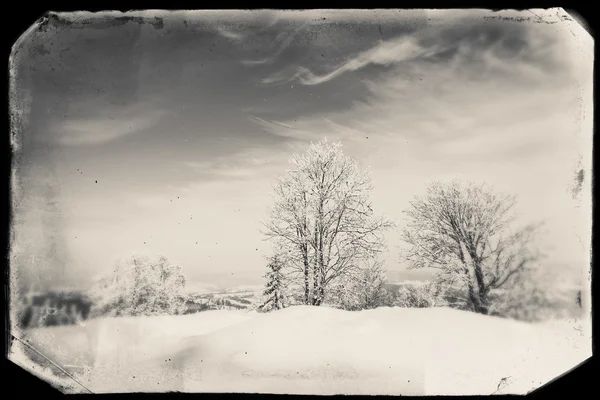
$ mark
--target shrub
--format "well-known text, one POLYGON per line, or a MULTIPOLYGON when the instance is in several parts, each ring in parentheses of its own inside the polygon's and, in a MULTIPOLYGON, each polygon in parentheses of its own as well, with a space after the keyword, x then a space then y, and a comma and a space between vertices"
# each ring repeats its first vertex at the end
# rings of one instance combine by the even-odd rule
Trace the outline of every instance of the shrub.
POLYGON ((343 275, 339 277, 331 287, 326 298, 326 303, 336 306, 343 309, 352 311, 377 308, 383 306, 392 306, 393 302, 391 294, 386 288, 386 279, 384 270, 379 262, 375 262, 374 264, 360 269, 356 273, 343 275))
POLYGON ((185 280, 180 267, 172 264, 164 256, 152 257, 135 254, 127 259, 118 262, 113 272, 99 281, 92 291, 91 296, 94 301, 93 315, 122 316, 157 315, 167 315, 182 314, 185 310, 185 306, 187 299, 184 292, 185 280))
POLYGON ((444 297, 444 292, 441 285, 433 282, 429 282, 418 285, 404 285, 400 286, 395 296, 394 303, 395 306, 409 308, 423 308, 448 305, 444 297))

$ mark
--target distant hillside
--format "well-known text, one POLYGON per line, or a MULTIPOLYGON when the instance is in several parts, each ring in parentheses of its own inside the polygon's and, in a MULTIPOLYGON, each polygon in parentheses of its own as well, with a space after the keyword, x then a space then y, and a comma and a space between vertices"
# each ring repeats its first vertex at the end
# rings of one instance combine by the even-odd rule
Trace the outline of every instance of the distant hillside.
MULTIPOLYGON (((242 286, 226 289, 203 290, 199 291, 189 290, 188 313, 192 313, 202 311, 228 309, 233 310, 250 309, 254 309, 261 303, 262 299, 263 286, 242 286)), ((429 283, 429 281, 422 281, 406 280, 408 281, 386 283, 385 287, 390 293, 395 294, 403 287, 412 286, 420 286, 429 283)))
POLYGON ((187 313, 192 313, 200 311, 231 309, 254 309, 260 304, 263 286, 244 286, 222 290, 218 290, 210 292, 190 292, 187 305, 188 309, 187 313))

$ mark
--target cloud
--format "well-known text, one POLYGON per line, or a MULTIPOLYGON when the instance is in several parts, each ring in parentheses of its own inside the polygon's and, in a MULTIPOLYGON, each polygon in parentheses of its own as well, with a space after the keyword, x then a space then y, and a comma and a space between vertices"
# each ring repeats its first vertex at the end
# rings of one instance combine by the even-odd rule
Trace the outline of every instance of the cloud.
POLYGON ((101 117, 69 119, 55 123, 53 131, 55 132, 57 142, 66 146, 81 146, 103 144, 136 133, 143 131, 155 125, 164 114, 164 112, 144 103, 138 103, 121 110, 116 110, 110 115, 105 115, 101 117))
POLYGON ((186 161, 182 162, 182 164, 190 168, 197 170, 202 170, 209 169, 215 166, 216 162, 214 161, 186 161))
POLYGON ((316 75, 306 69, 299 69, 296 76, 303 85, 316 85, 327 82, 346 72, 352 71, 356 71, 370 64, 384 65, 388 65, 425 56, 428 52, 433 54, 434 50, 426 50, 419 46, 413 37, 404 37, 388 42, 384 42, 374 48, 359 54, 353 58, 339 66, 329 73, 322 75, 316 75))
POLYGON ((269 121, 252 115, 248 118, 252 121, 259 124, 264 127, 268 128, 272 128, 273 126, 282 127, 288 129, 294 129, 294 127, 289 124, 273 120, 269 121))
POLYGON ((321 140, 324 136, 340 139, 344 138, 349 139, 354 135, 364 137, 366 132, 359 128, 346 125, 333 121, 334 119, 343 120, 347 114, 351 114, 351 110, 338 113, 327 113, 327 117, 315 116, 298 117, 293 121, 279 122, 281 121, 267 120, 253 116, 248 119, 260 125, 270 133, 274 135, 287 138, 292 140, 287 149, 296 149, 298 146, 308 142, 321 140))
POLYGON ((538 28, 532 23, 513 23, 509 21, 485 20, 482 15, 467 21, 457 21, 450 27, 446 25, 430 26, 383 41, 379 40, 376 44, 349 55, 342 61, 333 65, 304 65, 289 66, 262 79, 262 83, 267 84, 297 82, 303 85, 314 86, 329 82, 345 74, 358 71, 370 66, 390 67, 418 62, 438 63, 443 64, 461 62, 466 58, 475 63, 483 62, 491 68, 503 66, 508 74, 514 61, 528 61, 517 64, 519 68, 554 70, 565 67, 566 63, 559 55, 550 50, 555 44, 558 35, 547 27, 538 28))
POLYGON ((220 26, 216 28, 217 32, 222 36, 233 41, 237 42, 241 41, 245 38, 245 34, 231 30, 225 29, 224 27, 220 26))
POLYGON ((195 171, 198 177, 203 181, 234 180, 246 179, 252 177, 257 177, 269 172, 273 165, 281 161, 281 154, 272 154, 272 149, 259 148, 235 152, 207 160, 194 160, 182 161, 182 165, 195 171))
POLYGON ((377 46, 359 53, 341 64, 334 67, 332 71, 321 75, 315 74, 307 68, 303 67, 297 67, 296 72, 290 77, 284 77, 279 74, 263 79, 262 83, 289 82, 295 80, 304 85, 318 85, 329 81, 347 72, 359 70, 370 64, 387 65, 425 56, 434 53, 436 49, 427 49, 420 47, 415 36, 404 36, 390 41, 380 42, 377 46))
POLYGON ((283 33, 279 35, 278 40, 282 35, 284 40, 281 40, 281 43, 275 52, 267 57, 262 59, 254 60, 242 60, 240 64, 247 66, 253 66, 273 63, 278 58, 281 53, 291 45, 294 39, 300 31, 304 29, 307 25, 305 22, 304 24, 293 30, 289 33, 283 33))
POLYGON ((285 73, 277 73, 269 77, 263 78, 259 81, 264 84, 281 83, 286 83, 296 79, 297 75, 298 74, 295 74, 291 77, 285 77, 285 73))
POLYGON ((246 177, 250 176, 254 173, 251 168, 238 166, 239 162, 231 161, 227 158, 224 157, 210 161, 187 161, 182 164, 198 172, 207 176, 212 176, 215 178, 231 178, 246 177))
MULTIPOLYGON (((438 30, 427 35, 408 35, 376 46, 351 57, 328 73, 319 76, 301 67, 292 78, 306 85, 316 85, 329 81, 342 74, 360 69, 370 64, 389 65, 387 70, 377 74, 363 74, 369 78, 362 81, 367 93, 363 100, 354 102, 349 109, 333 112, 324 109, 311 115, 298 116, 288 121, 253 120, 275 135, 292 137, 300 141, 318 140, 325 136, 348 143, 356 154, 366 154, 367 149, 392 164, 405 156, 418 162, 430 161, 454 167, 462 165, 498 164, 504 162, 531 160, 560 152, 561 146, 569 145, 570 133, 573 129, 572 119, 577 106, 575 86, 571 84, 577 76, 571 66, 555 61, 570 52, 563 39, 554 33, 554 40, 548 40, 546 32, 528 31, 506 33, 499 27, 482 29, 470 27, 463 32, 432 39, 445 31, 438 30), (396 158, 386 154, 387 148, 396 148, 396 158), (564 110, 573 111, 566 115, 564 110)), ((282 74, 272 77, 274 82, 283 79, 282 74)))

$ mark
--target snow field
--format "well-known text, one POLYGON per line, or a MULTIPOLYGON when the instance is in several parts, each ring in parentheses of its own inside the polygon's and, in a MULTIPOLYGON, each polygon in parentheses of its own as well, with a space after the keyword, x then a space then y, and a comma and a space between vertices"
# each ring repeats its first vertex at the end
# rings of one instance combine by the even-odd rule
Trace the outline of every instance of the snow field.
POLYGON ((542 324, 530 324, 445 308, 379 308, 367 311, 351 312, 324 307, 297 306, 266 314, 244 311, 209 311, 182 316, 122 318, 89 320, 85 326, 66 326, 29 331, 28 338, 64 364, 84 364, 91 367, 91 373, 78 376, 93 392, 146 392, 172 390, 191 392, 229 392, 319 394, 463 395, 467 394, 526 393, 573 367, 591 355, 591 337, 581 321, 555 321, 542 324))

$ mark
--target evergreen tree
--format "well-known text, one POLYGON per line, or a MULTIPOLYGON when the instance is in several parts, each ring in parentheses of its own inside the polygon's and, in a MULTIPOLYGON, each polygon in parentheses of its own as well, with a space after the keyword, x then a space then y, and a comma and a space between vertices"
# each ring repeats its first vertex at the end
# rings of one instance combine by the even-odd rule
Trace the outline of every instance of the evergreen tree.
POLYGON ((284 276, 282 272, 282 264, 279 258, 276 256, 272 258, 267 267, 269 270, 265 276, 267 279, 266 287, 263 294, 266 298, 265 302, 259 307, 263 311, 269 311, 283 309, 287 304, 283 291, 284 287, 284 276))

